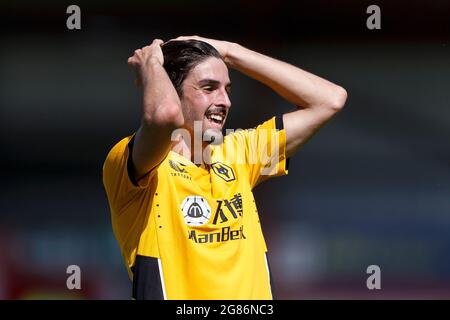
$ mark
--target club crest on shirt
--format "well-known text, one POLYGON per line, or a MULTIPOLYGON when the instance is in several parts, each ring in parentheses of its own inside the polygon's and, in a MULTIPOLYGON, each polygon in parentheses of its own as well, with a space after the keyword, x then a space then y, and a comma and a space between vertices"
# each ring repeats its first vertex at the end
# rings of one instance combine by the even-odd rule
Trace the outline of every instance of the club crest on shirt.
POLYGON ((229 166, 223 163, 219 162, 214 162, 211 166, 215 174, 227 182, 229 182, 235 180, 235 177, 233 169, 229 166))
POLYGON ((184 219, 186 224, 190 226, 200 226, 206 223, 209 219, 211 215, 211 209, 207 201, 203 197, 196 195, 192 195, 186 197, 183 201, 180 208, 183 214, 184 219))

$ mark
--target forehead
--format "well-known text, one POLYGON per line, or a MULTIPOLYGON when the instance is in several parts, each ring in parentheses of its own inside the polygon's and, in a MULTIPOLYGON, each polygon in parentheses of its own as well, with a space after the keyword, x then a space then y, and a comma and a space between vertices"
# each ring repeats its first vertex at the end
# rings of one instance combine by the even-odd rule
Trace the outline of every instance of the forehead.
POLYGON ((226 85, 226 84, 230 82, 229 78, 228 69, 224 62, 220 59, 212 57, 203 61, 197 65, 191 70, 186 78, 186 80, 195 82, 196 83, 204 79, 211 79, 216 80, 226 85))

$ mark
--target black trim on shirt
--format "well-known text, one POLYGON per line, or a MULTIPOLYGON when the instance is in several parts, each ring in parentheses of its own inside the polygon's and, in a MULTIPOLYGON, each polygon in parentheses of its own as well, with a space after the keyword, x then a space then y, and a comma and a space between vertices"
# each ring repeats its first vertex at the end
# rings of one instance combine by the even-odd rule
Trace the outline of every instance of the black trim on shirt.
POLYGON ((159 270, 158 259, 153 257, 149 257, 140 255, 136 255, 135 265, 130 269, 133 273, 133 285, 132 294, 134 299, 139 300, 164 300, 161 279, 159 270))
MULTIPOLYGON (((277 115, 275 118, 276 125, 276 129, 281 130, 285 129, 284 128, 283 116, 281 115, 277 115)), ((288 170, 290 159, 291 158, 286 158, 286 162, 285 169, 288 170)))
POLYGON ((269 258, 266 252, 266 259, 268 267, 269 271, 268 269, 269 275, 270 283, 272 298, 274 300, 276 300, 276 298, 273 282, 272 273, 269 261, 269 258))
POLYGON ((128 150, 127 168, 128 175, 130 180, 135 187, 139 186, 138 183, 135 178, 135 170, 132 159, 132 152, 134 143, 134 139, 135 137, 133 134, 133 136, 129 142, 128 145, 128 150))
POLYGON ((275 117, 276 129, 281 130, 285 129, 284 128, 283 120, 283 116, 282 115, 278 115, 275 117))

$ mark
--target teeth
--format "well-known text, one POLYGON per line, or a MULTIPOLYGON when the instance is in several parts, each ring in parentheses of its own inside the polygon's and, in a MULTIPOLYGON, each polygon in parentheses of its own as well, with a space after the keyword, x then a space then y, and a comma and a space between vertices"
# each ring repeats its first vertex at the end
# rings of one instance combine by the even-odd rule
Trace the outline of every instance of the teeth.
POLYGON ((221 115, 216 115, 214 114, 210 116, 210 118, 216 121, 222 122, 223 118, 221 115))

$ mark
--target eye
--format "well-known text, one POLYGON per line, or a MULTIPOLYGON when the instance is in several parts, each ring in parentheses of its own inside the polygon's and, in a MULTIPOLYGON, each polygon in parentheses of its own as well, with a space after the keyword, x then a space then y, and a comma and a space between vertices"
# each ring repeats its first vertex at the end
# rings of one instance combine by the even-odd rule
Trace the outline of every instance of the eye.
POLYGON ((214 90, 214 88, 210 86, 205 86, 207 87, 203 87, 204 90, 209 92, 213 92, 214 90))

